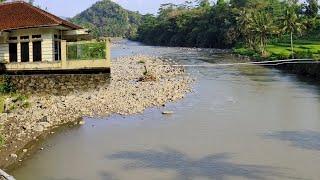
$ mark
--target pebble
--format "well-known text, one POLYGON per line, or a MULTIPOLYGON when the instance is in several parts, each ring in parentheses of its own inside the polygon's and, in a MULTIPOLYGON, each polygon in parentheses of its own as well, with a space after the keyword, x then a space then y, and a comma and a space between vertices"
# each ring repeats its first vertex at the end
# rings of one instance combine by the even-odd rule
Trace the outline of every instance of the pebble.
POLYGON ((10 157, 14 159, 18 158, 18 155, 13 153, 14 154, 10 154, 10 157))
POLYGON ((43 126, 38 124, 39 125, 37 125, 31 129, 37 132, 43 132, 44 131, 44 127, 43 126))

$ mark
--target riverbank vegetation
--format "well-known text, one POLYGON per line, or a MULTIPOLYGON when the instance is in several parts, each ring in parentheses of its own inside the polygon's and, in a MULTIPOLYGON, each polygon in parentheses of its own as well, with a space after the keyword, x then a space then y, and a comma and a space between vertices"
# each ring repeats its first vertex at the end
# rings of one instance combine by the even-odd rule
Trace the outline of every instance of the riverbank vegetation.
POLYGON ((137 36, 133 39, 152 45, 179 46, 213 48, 233 48, 235 52, 244 55, 261 59, 313 58, 319 59, 320 53, 319 49, 320 45, 319 36, 320 24, 318 10, 319 9, 317 0, 308 0, 302 4, 296 0, 267 0, 263 1, 257 0, 218 0, 215 4, 207 0, 198 0, 194 1, 188 1, 183 4, 164 4, 160 7, 158 16, 150 15, 144 15, 142 25, 139 26, 137 36))

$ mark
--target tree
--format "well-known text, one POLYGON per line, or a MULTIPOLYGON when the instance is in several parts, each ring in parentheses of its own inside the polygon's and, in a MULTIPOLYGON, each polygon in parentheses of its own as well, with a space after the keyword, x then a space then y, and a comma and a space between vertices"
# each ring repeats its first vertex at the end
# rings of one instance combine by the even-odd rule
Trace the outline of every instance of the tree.
POLYGON ((307 4, 305 6, 305 11, 306 15, 313 18, 317 17, 319 8, 318 4, 318 0, 307 0, 307 4))
POLYGON ((253 15, 252 11, 249 9, 244 8, 238 12, 236 18, 238 31, 239 31, 244 40, 244 41, 249 48, 254 48, 254 37, 252 29, 253 19, 252 15, 253 15))
POLYGON ((253 13, 251 24, 251 28, 252 30, 256 35, 255 43, 259 49, 258 49, 263 57, 265 57, 267 54, 266 48, 267 42, 270 36, 275 34, 277 33, 277 29, 274 23, 274 21, 271 15, 271 14, 268 13, 264 11, 261 11, 253 13))
POLYGON ((34 1, 36 0, 29 0, 29 2, 28 3, 32 5, 34 5, 34 1))
POLYGON ((283 17, 281 19, 282 25, 282 29, 283 33, 289 33, 290 35, 291 48, 292 54, 292 58, 294 58, 294 50, 293 37, 294 33, 299 33, 300 35, 305 27, 298 15, 297 12, 295 4, 288 4, 288 5, 285 10, 283 17))

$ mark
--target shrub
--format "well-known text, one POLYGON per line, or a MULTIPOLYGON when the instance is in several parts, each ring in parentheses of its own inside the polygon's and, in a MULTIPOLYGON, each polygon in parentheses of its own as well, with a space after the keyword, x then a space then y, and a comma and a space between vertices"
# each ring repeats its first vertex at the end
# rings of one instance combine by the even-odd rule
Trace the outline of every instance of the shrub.
POLYGON ((0 146, 4 145, 5 141, 5 139, 1 133, 0 135, 0 146))
POLYGON ((137 62, 139 63, 137 64, 145 64, 145 61, 141 60, 137 62))
POLYGON ((11 93, 16 91, 16 89, 13 83, 12 82, 11 77, 6 75, 5 74, 4 81, 1 85, 0 83, 0 93, 11 93))
POLYGON ((105 59, 106 54, 105 50, 106 48, 106 44, 103 42, 95 42, 97 43, 92 43, 74 44, 68 45, 67 51, 67 58, 70 60, 84 60, 101 59, 105 59))

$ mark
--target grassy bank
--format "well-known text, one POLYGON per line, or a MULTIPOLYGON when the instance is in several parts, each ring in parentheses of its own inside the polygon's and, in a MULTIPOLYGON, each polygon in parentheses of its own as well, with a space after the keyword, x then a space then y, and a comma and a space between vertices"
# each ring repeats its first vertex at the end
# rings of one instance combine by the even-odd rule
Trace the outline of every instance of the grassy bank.
MULTIPOLYGON (((237 54, 250 57, 257 60, 277 60, 288 59, 292 58, 292 53, 290 43, 289 41, 284 41, 280 42, 275 42, 268 44, 266 48, 267 52, 268 52, 266 57, 262 57, 259 53, 254 50, 241 46, 234 48, 234 52, 237 54)), ((320 41, 300 40, 294 42, 294 58, 309 58, 317 60, 320 60, 320 41)))

